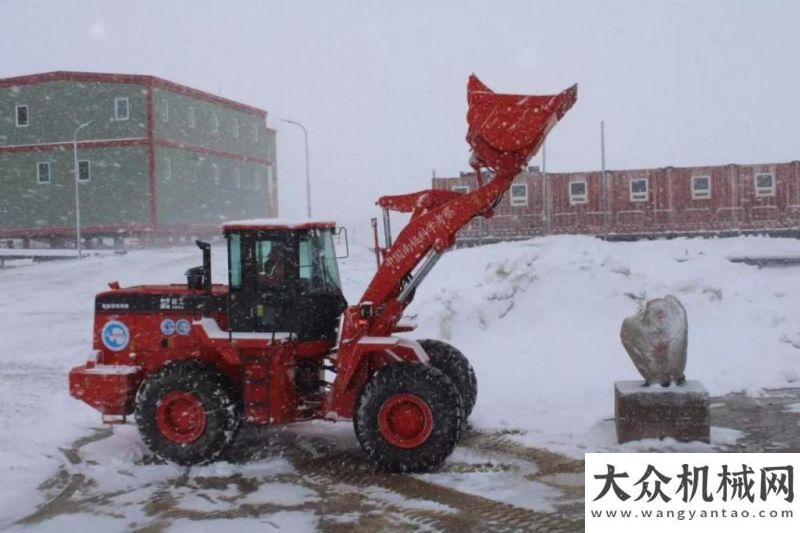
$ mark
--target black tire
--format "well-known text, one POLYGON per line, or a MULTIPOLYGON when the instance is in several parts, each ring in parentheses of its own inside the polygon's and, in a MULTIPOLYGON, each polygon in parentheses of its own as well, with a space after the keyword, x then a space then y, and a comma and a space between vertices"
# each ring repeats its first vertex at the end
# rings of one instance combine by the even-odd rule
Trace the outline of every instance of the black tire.
POLYGON ((464 410, 464 422, 471 413, 477 400, 477 381, 475 373, 470 363, 461 351, 449 344, 439 340, 426 339, 418 341, 429 357, 431 365, 442 371, 457 387, 462 397, 464 410))
POLYGON ((137 392, 136 401, 136 421, 142 438, 151 451, 162 458, 183 465, 191 465, 213 461, 233 442, 242 420, 240 403, 228 379, 210 365, 199 361, 183 361, 167 365, 144 381, 137 392), (199 424, 189 431, 202 432, 190 442, 177 442, 163 433, 157 420, 157 411, 163 407, 162 400, 176 394, 191 397, 202 405, 203 425, 198 431, 199 424))
POLYGON ((397 363, 385 367, 376 372, 365 386, 358 399, 353 419, 356 437, 370 460, 381 468, 393 472, 423 472, 435 469, 451 454, 460 437, 462 417, 462 401, 457 389, 444 373, 429 365, 414 363, 397 363), (432 416, 431 431, 422 443, 413 447, 400 447, 390 442, 381 431, 380 417, 382 408, 399 395, 412 396, 426 404, 432 416))

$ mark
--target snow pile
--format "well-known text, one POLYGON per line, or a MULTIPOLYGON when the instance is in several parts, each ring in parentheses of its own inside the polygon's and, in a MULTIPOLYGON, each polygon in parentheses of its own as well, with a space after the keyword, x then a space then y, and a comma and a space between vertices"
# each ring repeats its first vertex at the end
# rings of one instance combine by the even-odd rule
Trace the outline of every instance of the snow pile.
POLYGON ((797 253, 800 245, 796 240, 752 237, 720 240, 681 240, 626 243, 610 243, 583 236, 562 236, 448 252, 423 285, 408 312, 418 322, 417 338, 439 337, 461 348, 474 364, 480 389, 472 423, 482 429, 522 429, 521 441, 579 454, 585 450, 616 447, 607 420, 613 417, 613 380, 641 379, 618 339, 622 319, 638 311, 644 301, 671 293, 678 297, 687 308, 689 327, 687 378, 701 380, 714 395, 740 390, 755 394, 762 388, 798 385, 800 374, 800 277, 795 269, 760 269, 728 261, 727 256, 797 253))

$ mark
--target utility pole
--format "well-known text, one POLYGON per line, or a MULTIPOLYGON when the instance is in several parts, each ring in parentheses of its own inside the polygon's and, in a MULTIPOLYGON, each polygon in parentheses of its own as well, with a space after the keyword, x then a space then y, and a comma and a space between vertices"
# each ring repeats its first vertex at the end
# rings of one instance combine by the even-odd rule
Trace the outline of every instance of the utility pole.
POLYGON ((309 166, 309 155, 308 134, 306 128, 299 122, 287 119, 281 119, 281 121, 300 127, 304 133, 305 153, 306 185, 307 218, 312 218, 311 201, 310 171, 309 166))
POLYGON ((546 155, 546 140, 544 140, 542 144, 542 221, 544 234, 549 234, 549 226, 547 192, 547 178, 546 155))
POLYGON ((602 178, 601 181, 603 189, 604 215, 603 219, 606 233, 608 233, 609 219, 610 214, 609 209, 609 187, 606 170, 605 150, 604 129, 604 121, 600 121, 600 126, 601 161, 602 178))
POLYGON ((79 259, 82 259, 81 230, 80 207, 79 184, 80 186, 79 175, 79 166, 77 146, 77 137, 80 130, 92 124, 93 120, 79 125, 75 130, 72 141, 73 145, 74 167, 75 197, 76 223, 76 245, 79 259))

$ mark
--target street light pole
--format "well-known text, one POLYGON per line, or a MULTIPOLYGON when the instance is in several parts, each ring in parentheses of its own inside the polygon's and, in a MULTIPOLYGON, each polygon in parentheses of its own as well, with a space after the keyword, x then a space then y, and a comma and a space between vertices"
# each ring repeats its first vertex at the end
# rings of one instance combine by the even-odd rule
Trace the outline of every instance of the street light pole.
POLYGON ((310 219, 312 217, 311 202, 310 170, 309 167, 309 153, 308 134, 306 128, 299 122, 287 119, 281 119, 281 121, 297 126, 302 129, 304 135, 305 151, 306 186, 307 217, 310 219))
POLYGON ((73 145, 74 167, 75 197, 76 221, 76 243, 79 260, 82 259, 81 234, 80 207, 79 184, 79 167, 77 147, 77 137, 80 130, 92 124, 93 120, 82 124, 77 127, 74 132, 72 141, 73 145))

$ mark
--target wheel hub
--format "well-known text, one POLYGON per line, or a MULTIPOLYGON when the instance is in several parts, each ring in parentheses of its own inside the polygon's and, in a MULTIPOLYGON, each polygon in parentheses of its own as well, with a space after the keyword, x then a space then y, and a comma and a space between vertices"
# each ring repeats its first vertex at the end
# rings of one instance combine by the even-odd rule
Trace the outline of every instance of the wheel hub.
POLYGON ((425 443, 433 431, 433 414, 427 403, 416 395, 403 393, 392 396, 385 401, 379 412, 379 428, 384 439, 394 446, 402 448, 415 448, 425 443))
POLYGON ((180 444, 187 444, 195 441, 203 434, 206 424, 206 416, 204 407, 198 398, 193 394, 181 391, 176 391, 168 394, 158 401, 156 412, 156 420, 159 430, 167 439, 180 444))

